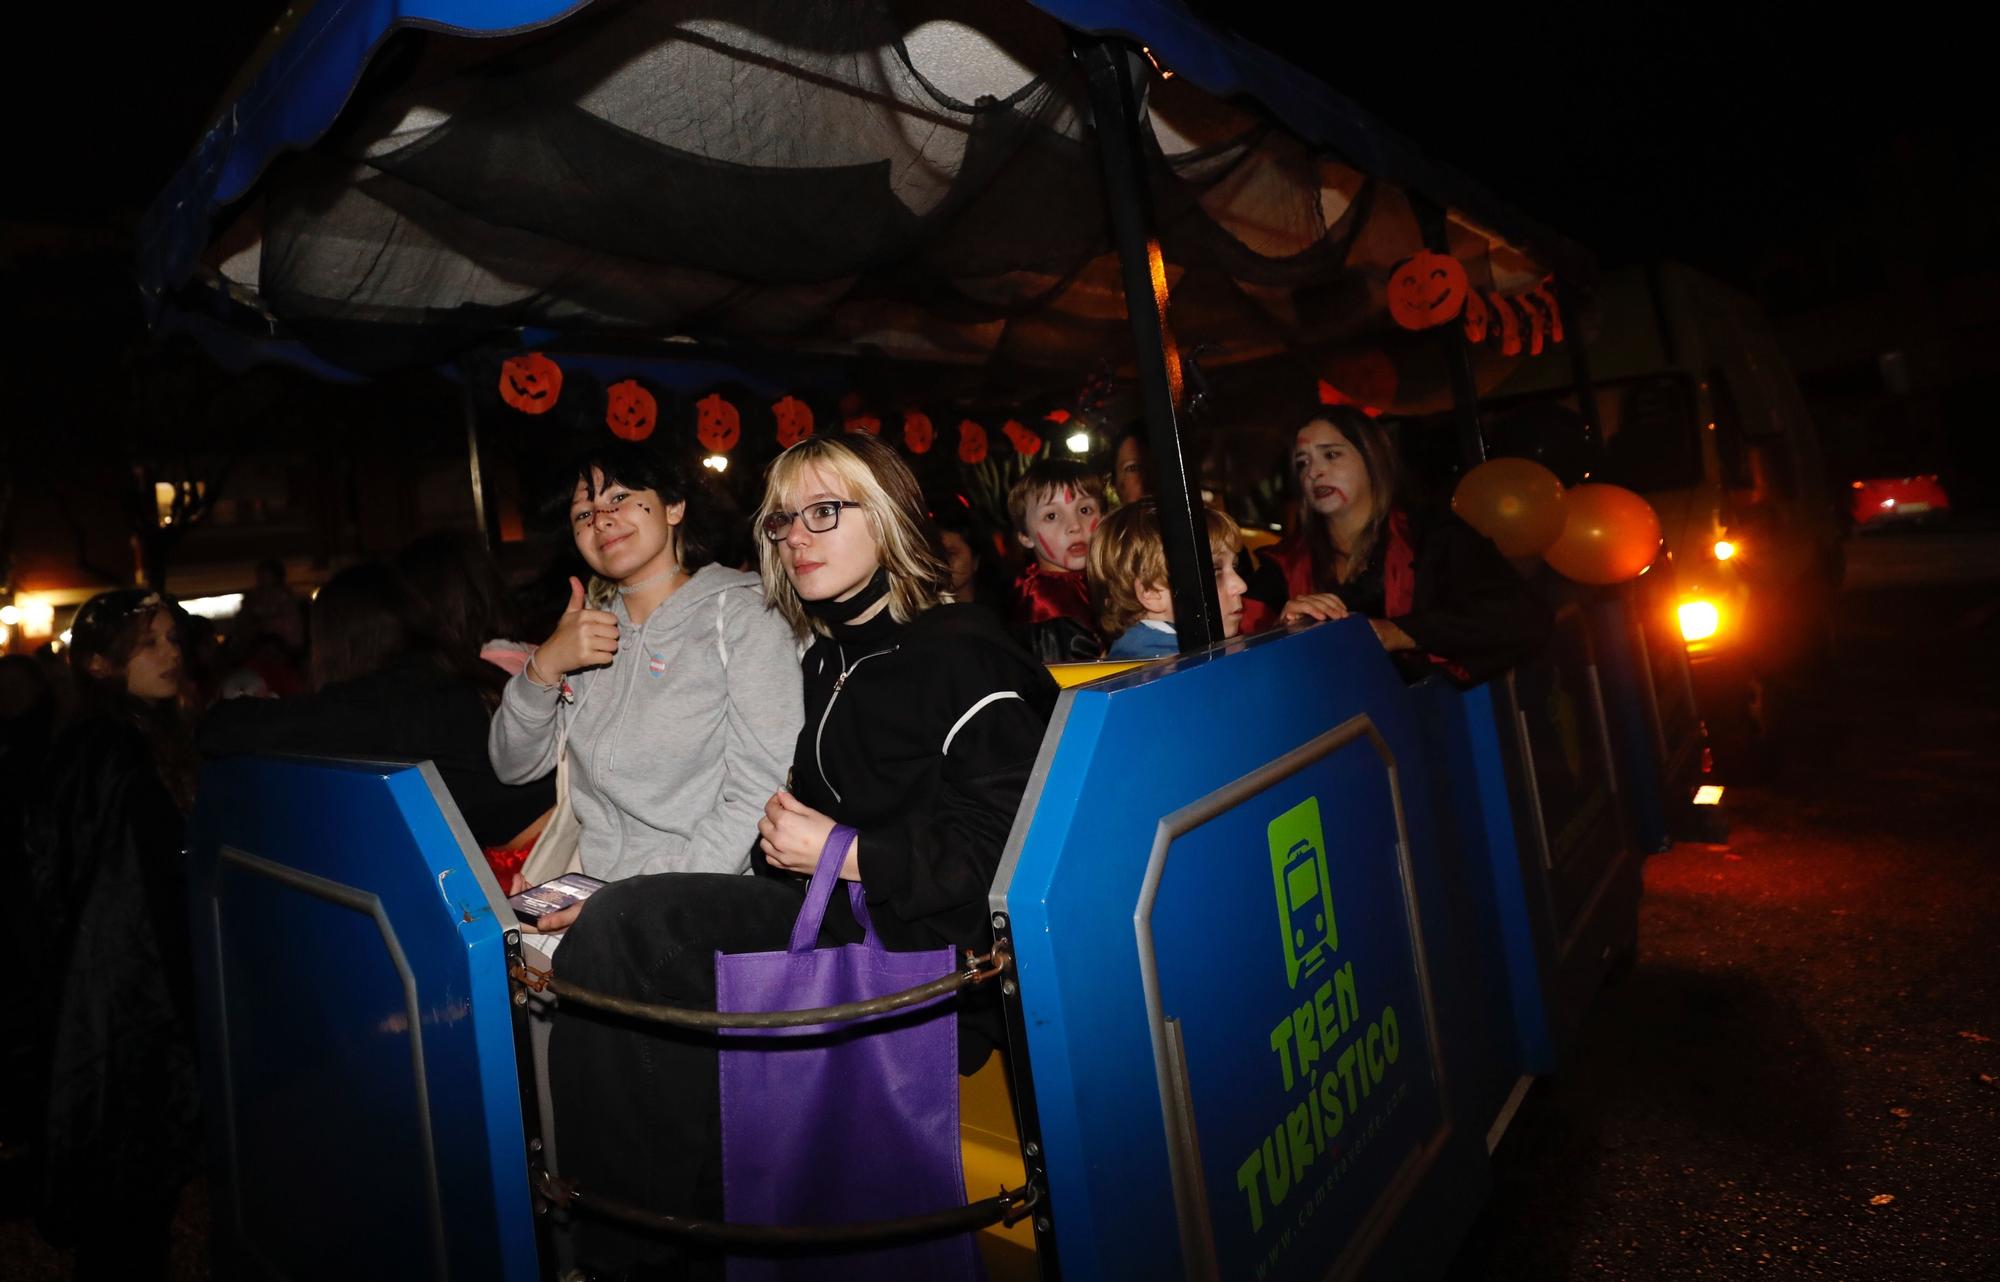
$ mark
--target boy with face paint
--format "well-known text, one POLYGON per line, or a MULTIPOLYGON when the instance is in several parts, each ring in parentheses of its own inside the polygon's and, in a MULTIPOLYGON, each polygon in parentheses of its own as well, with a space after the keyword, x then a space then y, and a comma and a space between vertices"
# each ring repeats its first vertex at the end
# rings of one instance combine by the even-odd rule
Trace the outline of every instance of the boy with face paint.
POLYGON ((1102 649, 1085 574, 1092 535, 1107 509, 1104 478, 1082 463, 1052 459, 1035 463, 1009 491, 1008 508, 1018 543, 1031 554, 1031 562, 1015 583, 1015 623, 1029 649, 1044 662, 1095 661, 1102 649))

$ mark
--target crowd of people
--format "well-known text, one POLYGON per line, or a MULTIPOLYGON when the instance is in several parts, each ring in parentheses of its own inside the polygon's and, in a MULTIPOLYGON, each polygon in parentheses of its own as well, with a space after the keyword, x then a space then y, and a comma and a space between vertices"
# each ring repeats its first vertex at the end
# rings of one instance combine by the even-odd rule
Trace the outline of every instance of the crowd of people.
MULTIPOLYGON (((513 893, 551 815, 566 807, 579 830, 570 866, 610 884, 538 926, 563 935, 558 966, 571 983, 647 1002, 713 1004, 716 954, 783 948, 828 839, 851 834, 839 876, 860 886, 872 926, 889 948, 985 949, 988 893, 1057 696, 1047 661, 1159 657, 1179 650, 1158 511, 1145 494, 1144 440, 1121 440, 1111 481, 1082 463, 1039 462, 1012 488, 1007 513, 1026 564, 1008 589, 997 547, 958 496, 927 497, 895 451, 870 436, 809 437, 773 462, 754 521, 755 565, 725 566, 706 490, 681 464, 641 445, 610 440, 569 463, 551 486, 578 563, 510 594, 483 543, 446 532, 328 578, 301 621, 278 576, 251 595, 232 673, 199 661, 201 643, 172 602, 138 589, 101 594, 78 611, 66 656, 75 706, 13 695, 46 675, 4 668, 8 861, 27 887, 32 1028, 10 1054, 5 1140, 35 1152, 42 1231, 78 1248, 78 1276, 156 1277, 176 1196, 199 1151, 182 840, 202 754, 287 753, 431 760, 502 886, 513 893), (84 1231, 106 1189, 143 1222, 110 1239, 84 1231)), ((1302 411, 1291 457, 1300 517, 1292 536, 1254 556, 1227 514, 1204 510, 1224 634, 1359 614, 1405 669, 1479 681, 1543 643, 1549 611, 1490 544, 1447 515, 1422 512, 1400 500, 1394 449, 1376 422, 1337 406, 1302 411)), ((722 1215, 715 1041, 565 1010, 551 1036, 550 1075, 567 1174, 617 1201, 717 1219, 722 1215)), ((712 1275, 718 1262, 603 1223, 579 1226, 583 1261, 610 1275, 712 1275)), ((1001 1041, 997 1006, 970 999, 960 1013, 961 1068, 975 1069, 1001 1041)), ((820 942, 859 940, 858 915, 834 895, 820 942)))

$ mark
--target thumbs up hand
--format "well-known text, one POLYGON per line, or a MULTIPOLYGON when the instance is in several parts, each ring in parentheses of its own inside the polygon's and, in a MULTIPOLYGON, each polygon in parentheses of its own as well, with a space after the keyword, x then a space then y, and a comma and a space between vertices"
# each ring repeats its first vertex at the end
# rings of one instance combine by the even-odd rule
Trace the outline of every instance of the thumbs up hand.
POLYGON ((616 655, 619 642, 619 626, 615 616, 606 611, 585 608, 585 592, 580 581, 572 575, 570 600, 554 631, 533 656, 533 665, 544 677, 554 678, 586 668, 608 665, 616 655))

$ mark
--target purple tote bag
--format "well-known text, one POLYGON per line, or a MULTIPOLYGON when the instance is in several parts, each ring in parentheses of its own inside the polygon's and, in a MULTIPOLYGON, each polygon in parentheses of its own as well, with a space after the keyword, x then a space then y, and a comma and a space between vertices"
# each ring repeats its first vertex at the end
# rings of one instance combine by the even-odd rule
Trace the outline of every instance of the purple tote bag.
MULTIPOLYGON (((800 1225, 879 1220, 964 1206, 954 998, 851 1024, 776 1030, 729 1030, 718 1055, 725 1215, 731 1222, 800 1225)), ((874 933, 860 883, 847 883, 852 908, 866 935, 862 943, 829 948, 814 947, 855 830, 838 824, 828 838, 786 951, 716 955, 717 1010, 755 1013, 870 1000, 933 980, 955 967, 952 948, 891 953, 874 933)), ((970 1234, 893 1247, 815 1256, 729 1256, 730 1282, 798 1282, 805 1279, 977 1279, 984 1275, 970 1234)))

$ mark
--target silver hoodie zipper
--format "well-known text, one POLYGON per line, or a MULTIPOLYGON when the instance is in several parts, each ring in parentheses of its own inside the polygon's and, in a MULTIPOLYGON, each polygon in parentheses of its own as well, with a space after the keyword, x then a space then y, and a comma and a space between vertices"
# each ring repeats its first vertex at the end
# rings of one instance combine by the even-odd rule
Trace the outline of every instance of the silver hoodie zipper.
POLYGON ((826 707, 823 711, 815 732, 815 762, 824 783, 836 802, 843 799, 826 774, 821 753, 821 742, 824 730, 834 705, 848 677, 863 663, 870 659, 894 652, 898 647, 892 646, 885 650, 863 655, 850 665, 846 662, 843 648, 836 642, 836 649, 841 658, 842 669, 836 679, 826 707))

